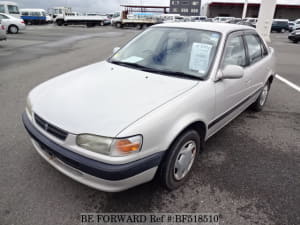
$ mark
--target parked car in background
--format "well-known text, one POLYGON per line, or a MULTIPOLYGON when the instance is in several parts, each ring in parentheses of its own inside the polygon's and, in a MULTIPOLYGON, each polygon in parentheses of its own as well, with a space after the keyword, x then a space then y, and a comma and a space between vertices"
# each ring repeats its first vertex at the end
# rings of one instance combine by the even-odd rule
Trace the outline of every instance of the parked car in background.
POLYGON ((293 23, 295 23, 292 29, 293 31, 296 30, 300 29, 300 20, 297 20, 293 23))
POLYGON ((7 14, 0 13, 0 20, 2 20, 2 24, 6 26, 7 28, 7 32, 10 33, 15 34, 19 32, 20 30, 24 30, 26 27, 24 20, 22 19, 17 18, 7 14))
POLYGON ((237 23, 239 25, 243 25, 251 27, 254 27, 255 29, 256 25, 248 21, 241 21, 237 23))
POLYGON ((53 20, 52 15, 48 14, 46 14, 46 23, 51 24, 49 23, 53 23, 53 20))
POLYGON ((216 17, 212 20, 215 22, 221 23, 225 23, 235 18, 233 17, 216 17))
POLYGON ((191 16, 191 22, 202 22, 207 20, 207 16, 191 16))
POLYGON ((19 7, 17 3, 8 1, 0 1, 0 13, 8 14, 17 18, 20 18, 21 14, 20 13, 19 7))
POLYGON ((295 43, 298 43, 300 40, 300 30, 295 30, 293 31, 289 34, 288 39, 295 43))
POLYGON ((289 30, 290 32, 293 31, 293 27, 295 26, 295 22, 289 21, 288 25, 289 23, 289 30))
POLYGON ((274 32, 279 32, 283 33, 287 31, 289 31, 289 21, 285 19, 274 19, 272 23, 271 30, 272 32, 276 31, 274 32))
POLYGON ((1 19, 0 21, 0 41, 5 40, 7 39, 6 30, 6 29, 5 25, 2 25, 1 19))
MULTIPOLYGON (((152 180, 156 175, 164 186, 171 190, 177 188, 187 180, 199 153, 207 140, 250 106, 254 111, 261 111, 266 102, 275 73, 274 50, 268 46, 254 28, 232 24, 186 22, 154 25, 136 37, 122 48, 115 48, 113 55, 107 60, 72 71, 45 82, 32 90, 28 96, 26 109, 22 117, 24 125, 30 135, 34 147, 45 160, 61 172, 75 180, 96 189, 111 192, 121 191, 152 180)), ((200 170, 193 175, 203 177, 200 170)))
POLYGON ((24 20, 25 24, 32 24, 34 25, 43 24, 47 23, 46 16, 46 11, 43 9, 22 9, 20 10, 21 14, 21 18, 24 20))
POLYGON ((240 18, 235 18, 233 19, 232 19, 228 21, 227 22, 227 23, 236 24, 242 21, 242 19, 240 18))

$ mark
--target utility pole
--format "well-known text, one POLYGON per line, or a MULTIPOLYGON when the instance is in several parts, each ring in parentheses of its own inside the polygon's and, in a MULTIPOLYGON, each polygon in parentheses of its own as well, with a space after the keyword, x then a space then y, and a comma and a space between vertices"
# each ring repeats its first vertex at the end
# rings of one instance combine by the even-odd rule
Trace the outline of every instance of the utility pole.
POLYGON ((270 37, 271 28, 273 20, 276 7, 276 4, 277 0, 261 0, 261 3, 259 11, 258 21, 256 25, 256 28, 257 30, 263 37, 267 42, 271 42, 270 37))
POLYGON ((242 18, 242 19, 246 18, 247 13, 248 1, 249 0, 245 0, 243 9, 242 18))

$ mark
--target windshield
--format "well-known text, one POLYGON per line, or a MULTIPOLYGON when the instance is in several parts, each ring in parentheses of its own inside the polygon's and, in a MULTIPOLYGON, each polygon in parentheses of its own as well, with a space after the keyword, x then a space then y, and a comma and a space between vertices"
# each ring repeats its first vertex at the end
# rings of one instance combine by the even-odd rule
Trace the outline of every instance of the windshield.
POLYGON ((9 14, 19 14, 20 13, 18 7, 19 6, 11 5, 6 6, 8 7, 9 14))
POLYGON ((138 36, 130 42, 109 59, 109 62, 121 65, 134 67, 138 69, 149 70, 150 72, 178 76, 183 75, 186 77, 190 76, 192 78, 204 79, 208 74, 211 65, 216 53, 218 44, 221 36, 220 33, 202 30, 177 28, 150 28, 138 36))

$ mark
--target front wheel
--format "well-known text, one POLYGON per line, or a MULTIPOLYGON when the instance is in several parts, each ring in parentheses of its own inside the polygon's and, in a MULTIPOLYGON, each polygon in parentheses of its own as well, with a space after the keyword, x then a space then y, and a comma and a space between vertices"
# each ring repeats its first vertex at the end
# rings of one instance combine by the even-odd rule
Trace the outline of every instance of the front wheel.
POLYGON ((198 133, 194 130, 188 130, 178 137, 174 142, 168 152, 166 157, 162 163, 159 171, 162 184, 169 190, 173 190, 177 188, 181 185, 186 181, 194 163, 196 156, 200 149, 200 137, 198 133))
POLYGON ((259 96, 256 101, 252 104, 251 108, 255 111, 257 112, 262 111, 263 108, 265 104, 269 93, 270 87, 270 82, 267 82, 264 86, 259 96))

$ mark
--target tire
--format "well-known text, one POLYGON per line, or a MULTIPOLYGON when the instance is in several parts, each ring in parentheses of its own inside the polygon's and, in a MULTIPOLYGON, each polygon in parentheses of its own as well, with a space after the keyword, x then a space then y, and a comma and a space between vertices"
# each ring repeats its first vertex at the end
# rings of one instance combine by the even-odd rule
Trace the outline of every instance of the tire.
POLYGON ((141 24, 137 24, 136 27, 136 29, 140 30, 141 28, 142 30, 142 25, 141 24))
POLYGON ((17 34, 19 32, 19 28, 15 25, 10 25, 8 29, 8 32, 12 34, 17 34))
POLYGON ((167 189, 172 190, 176 189, 184 183, 188 178, 193 165, 197 155, 200 150, 201 139, 198 133, 194 130, 188 130, 182 134, 178 137, 176 139, 166 154, 167 154, 159 168, 159 174, 161 182, 167 189))
POLYGON ((286 31, 283 27, 280 31, 281 33, 285 33, 286 31))
POLYGON ((298 40, 293 40, 293 43, 298 43, 298 40))
POLYGON ((119 22, 117 23, 116 24, 117 29, 118 28, 122 28, 122 24, 119 22))
POLYGON ((104 26, 104 22, 102 20, 100 23, 100 26, 104 26))
POLYGON ((64 21, 62 20, 57 20, 56 22, 58 26, 62 26, 64 23, 64 21))
POLYGON ((255 102, 251 105, 251 109, 256 112, 258 112, 262 111, 263 108, 267 100, 270 88, 271 85, 269 81, 264 85, 264 86, 260 94, 255 102))

